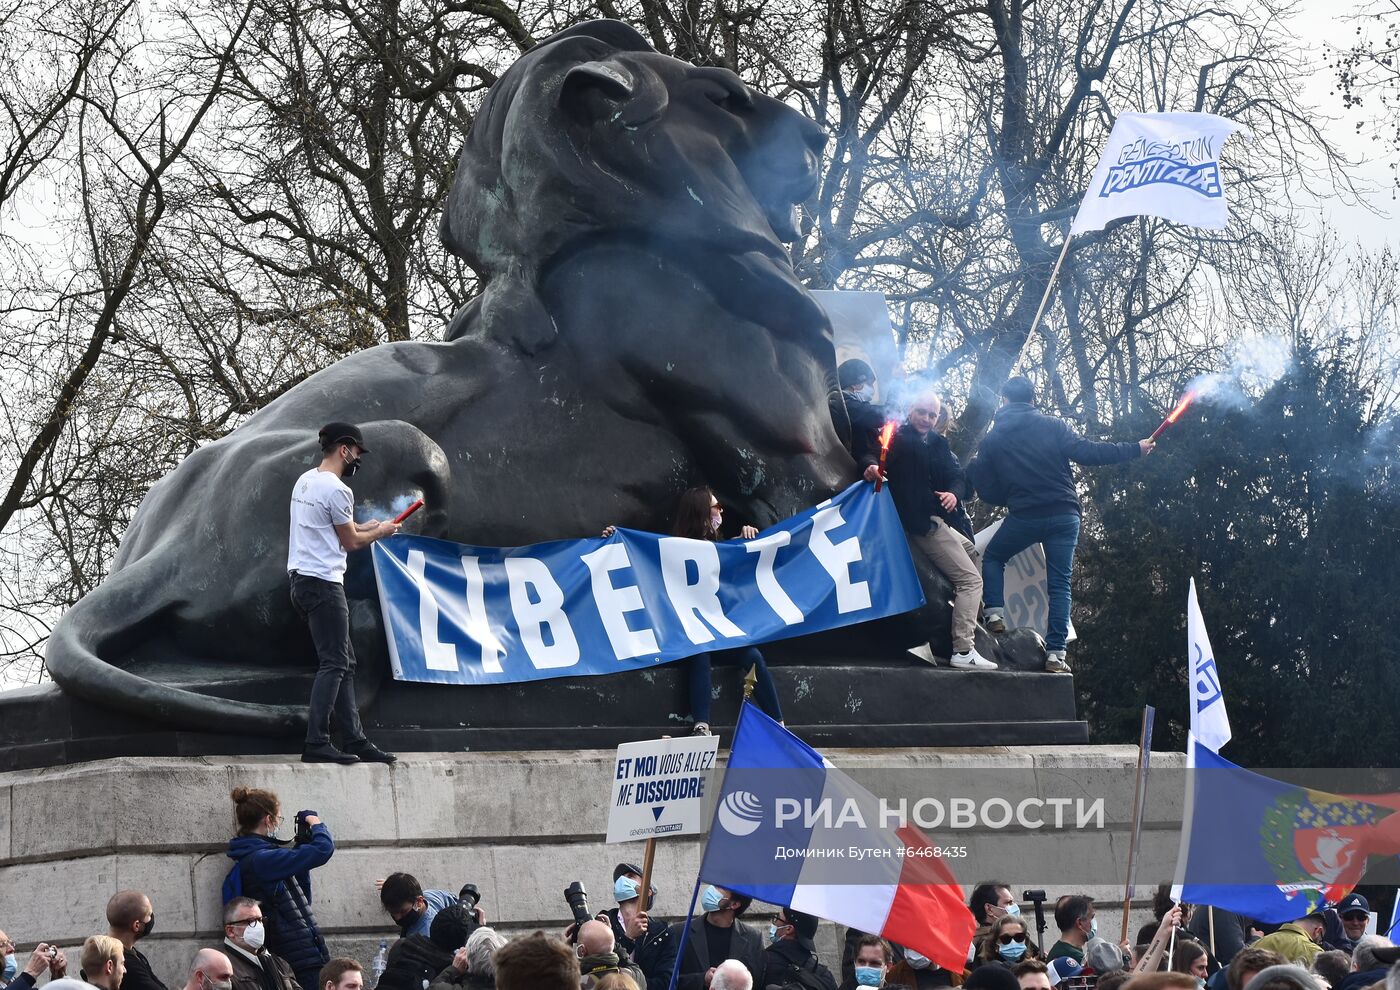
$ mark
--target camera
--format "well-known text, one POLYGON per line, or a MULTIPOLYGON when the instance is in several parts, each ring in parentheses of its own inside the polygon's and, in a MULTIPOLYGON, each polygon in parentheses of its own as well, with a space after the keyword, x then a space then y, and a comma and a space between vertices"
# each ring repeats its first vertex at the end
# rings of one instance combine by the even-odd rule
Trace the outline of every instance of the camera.
POLYGON ((308 816, 315 813, 303 810, 298 812, 295 817, 295 824, 294 841, 298 846, 311 840, 311 828, 306 820, 308 816))
POLYGON ((564 890, 564 897, 571 910, 573 919, 576 924, 581 926, 593 918, 589 910, 586 891, 582 882, 574 881, 564 890))
POLYGON ((1026 901, 1042 903, 1047 900, 1047 896, 1045 890, 1025 890, 1022 894, 1022 899, 1026 901))
POLYGON ((469 912, 473 912, 480 900, 480 893, 478 887, 474 884, 468 883, 463 885, 459 893, 459 903, 463 908, 469 912))
POLYGON ((55 959, 59 951, 58 947, 55 944, 48 947, 47 955, 50 960, 55 959))

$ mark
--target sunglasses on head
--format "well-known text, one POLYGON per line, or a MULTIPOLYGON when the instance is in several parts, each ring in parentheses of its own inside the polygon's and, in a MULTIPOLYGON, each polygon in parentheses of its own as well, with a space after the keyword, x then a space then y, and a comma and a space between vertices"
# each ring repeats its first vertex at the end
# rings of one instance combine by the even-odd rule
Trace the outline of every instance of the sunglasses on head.
POLYGON ((1022 943, 1026 941, 1026 936, 1024 933, 1012 934, 1003 934, 998 937, 998 941, 1003 945, 1008 945, 1013 942, 1022 943))

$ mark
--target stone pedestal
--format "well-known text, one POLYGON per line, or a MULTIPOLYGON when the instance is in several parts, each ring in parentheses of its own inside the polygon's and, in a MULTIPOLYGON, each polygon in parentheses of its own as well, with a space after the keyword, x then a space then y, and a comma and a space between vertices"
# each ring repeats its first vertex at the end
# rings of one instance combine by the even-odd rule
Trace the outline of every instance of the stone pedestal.
MULTIPOLYGON (((641 858, 642 844, 604 845, 611 750, 412 754, 393 767, 304 765, 273 757, 117 758, 61 768, 0 773, 0 925, 26 952, 39 940, 54 941, 71 951, 88 935, 102 931, 105 902, 118 889, 139 888, 151 896, 158 921, 155 934, 140 944, 167 985, 179 987, 194 949, 221 938, 220 886, 230 864, 223 851, 232 830, 231 788, 238 784, 270 788, 280 795, 286 817, 306 807, 324 816, 338 847, 331 863, 313 872, 314 909, 332 950, 368 962, 380 938, 394 938, 393 926, 379 904, 373 880, 399 870, 411 872, 426 886, 456 890, 467 880, 479 885, 490 920, 506 931, 564 928, 569 913, 561 893, 572 880, 583 880, 596 911, 613 905, 610 888, 613 863, 641 858)), ((965 768, 973 775, 1015 768, 1030 774, 1045 792, 1066 793, 1087 770, 1132 767, 1136 749, 1125 746, 960 749, 827 749, 825 755, 842 768, 965 768)), ((661 891, 657 915, 684 915, 701 857, 699 837, 658 842, 656 882, 661 891)), ((1055 838, 1057 856, 1071 864, 1124 853, 1127 828, 1112 812, 1105 832, 1055 838)), ((1046 883, 1050 896, 1085 888, 1107 905, 1121 900, 1121 888, 1046 883)), ((835 925, 824 924, 818 948, 834 968, 840 961, 835 925)), ((1151 831, 1175 828, 1180 812, 1157 808, 1149 815, 1151 831)), ((1006 876, 1019 889, 1040 885, 1034 875, 1006 876)), ((1153 768, 1182 765, 1181 758, 1156 753, 1153 768)), ((1163 864, 1144 861, 1143 878, 1159 879, 1163 864)), ((1116 915, 1106 907, 1099 927, 1116 932, 1116 915)), ((769 915, 756 905, 749 920, 766 925, 769 915)), ((1017 842, 1015 836, 988 835, 972 840, 1017 842)), ((985 879, 957 874, 965 885, 985 879)))

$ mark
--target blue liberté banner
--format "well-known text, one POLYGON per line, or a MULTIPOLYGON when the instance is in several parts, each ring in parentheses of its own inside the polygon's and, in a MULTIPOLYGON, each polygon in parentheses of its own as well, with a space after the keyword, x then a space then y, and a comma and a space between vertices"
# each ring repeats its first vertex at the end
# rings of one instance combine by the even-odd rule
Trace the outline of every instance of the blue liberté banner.
POLYGON ((498 684, 641 669, 706 651, 758 644, 905 612, 925 602, 890 494, 860 481, 840 495, 760 533, 755 540, 714 543, 619 528, 612 537, 546 543, 522 548, 473 547, 419 536, 398 536, 373 544, 373 560, 395 679, 443 684, 498 684))

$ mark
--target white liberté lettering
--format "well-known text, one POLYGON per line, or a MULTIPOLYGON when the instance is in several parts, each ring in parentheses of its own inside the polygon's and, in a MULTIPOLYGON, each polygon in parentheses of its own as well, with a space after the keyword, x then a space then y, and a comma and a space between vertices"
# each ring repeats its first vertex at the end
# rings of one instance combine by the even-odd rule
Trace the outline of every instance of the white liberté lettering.
POLYGON ((527 557, 507 557, 503 563, 508 581, 510 602, 520 633, 520 639, 536 669, 554 669, 572 666, 578 663, 580 652, 576 637, 563 609, 564 595, 543 561, 527 557), (547 625, 552 642, 545 643, 544 630, 547 625), (531 600, 530 588, 534 588, 539 600, 531 600))
POLYGON ((668 537, 660 539, 658 546, 662 575, 666 592, 688 638, 696 645, 704 645, 715 640, 711 627, 727 638, 744 637, 744 631, 724 616, 718 597, 720 582, 720 567, 718 553, 713 543, 703 540, 694 540, 677 537, 668 537), (688 581, 687 562, 696 564, 697 576, 694 585, 688 581))
POLYGON ((467 635, 480 644, 482 669, 487 673, 502 673, 500 658, 506 650, 490 624, 484 597, 484 583, 478 556, 463 555, 460 560, 466 581, 466 619, 464 626, 467 635))
POLYGON ((422 550, 410 550, 407 559, 407 567, 418 590, 419 608, 419 631, 426 667, 431 670, 459 671, 455 647, 451 644, 441 642, 438 637, 439 606, 425 577, 426 559, 422 550))
POLYGON ((643 610, 644 604, 639 589, 635 584, 618 587, 613 585, 609 572, 632 567, 625 545, 618 543, 605 545, 581 558, 590 570, 593 597, 604 628, 617 659, 621 660, 658 653, 659 649, 655 634, 650 627, 632 630, 627 623, 626 614, 643 610))
POLYGON ((777 580, 773 570, 778 550, 790 544, 790 532, 778 531, 767 536, 749 541, 745 545, 747 552, 759 554, 756 570, 756 580, 760 594, 778 616, 788 625, 800 624, 805 618, 801 610, 795 605, 777 580))
POLYGON ((831 577, 835 585, 838 613, 843 614, 870 608, 871 600, 868 583, 862 581, 852 582, 849 569, 851 564, 862 559, 861 547, 858 538, 854 536, 833 545, 828 535, 829 531, 844 524, 839 508, 833 506, 816 512, 813 517, 809 548, 818 561, 831 577))

